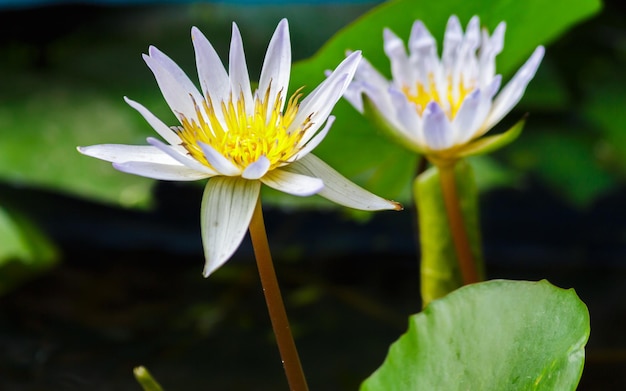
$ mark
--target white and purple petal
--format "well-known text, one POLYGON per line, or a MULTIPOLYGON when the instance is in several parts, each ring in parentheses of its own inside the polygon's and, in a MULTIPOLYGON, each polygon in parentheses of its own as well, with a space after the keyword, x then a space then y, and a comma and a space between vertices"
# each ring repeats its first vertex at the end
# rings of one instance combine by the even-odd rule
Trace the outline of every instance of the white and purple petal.
POLYGON ((429 103, 423 113, 423 135, 427 148, 434 150, 442 150, 451 147, 453 142, 452 133, 452 128, 449 120, 445 113, 438 103, 433 101, 429 103))
POLYGON ((260 179, 267 173, 271 165, 271 163, 268 158, 264 156, 260 156, 255 162, 253 162, 246 167, 241 174, 242 178, 252 180, 260 179))

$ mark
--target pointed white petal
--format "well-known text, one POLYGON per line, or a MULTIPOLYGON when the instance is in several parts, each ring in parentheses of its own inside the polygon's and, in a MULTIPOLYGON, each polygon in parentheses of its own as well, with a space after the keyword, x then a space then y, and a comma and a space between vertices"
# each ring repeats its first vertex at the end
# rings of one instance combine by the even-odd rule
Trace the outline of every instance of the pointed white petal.
POLYGON ((184 149, 180 150, 164 143, 157 139, 148 136, 147 141, 148 143, 157 148, 168 155, 174 159, 178 162, 192 169, 196 170, 200 172, 204 172, 208 175, 217 175, 217 172, 196 160, 188 155, 184 149))
POLYGON ((456 60, 458 49, 463 39, 463 31, 459 20, 456 15, 452 15, 448 20, 444 36, 442 59, 443 66, 447 68, 452 68, 456 60))
POLYGON ((181 143, 181 140, 176 133, 153 114, 149 110, 139 103, 128 98, 124 96, 124 99, 129 105, 140 113, 153 129, 171 145, 177 145, 181 143))
MULTIPOLYGON (((360 112, 363 113, 363 104, 362 95, 365 91, 368 84, 370 90, 375 89, 381 91, 386 91, 390 84, 388 80, 379 72, 364 58, 362 58, 355 72, 353 80, 348 86, 343 96, 349 102, 360 112)), ((380 94, 371 94, 377 96, 380 94)), ((328 73, 327 77, 331 75, 328 73)), ((371 96, 370 99, 374 99, 371 96)))
POLYGON ((428 147, 433 150, 440 150, 448 148, 452 145, 452 129, 449 121, 445 113, 437 103, 433 101, 428 104, 423 114, 423 125, 424 139, 428 147))
POLYGON ((485 128, 490 128, 502 119, 520 100, 528 84, 535 74, 544 55, 545 50, 543 46, 539 46, 511 80, 502 90, 495 99, 492 110, 485 124, 485 128))
POLYGON ((404 86, 412 86, 414 79, 413 74, 413 70, 409 61, 404 43, 398 36, 386 27, 383 31, 384 51, 389 59, 390 61, 392 78, 395 84, 400 88, 404 86))
POLYGON ((182 77, 181 74, 182 70, 171 69, 174 62, 165 60, 166 56, 151 46, 149 51, 150 55, 143 55, 144 60, 153 73, 163 96, 171 109, 177 117, 181 114, 190 119, 196 118, 196 114, 193 99, 200 99, 199 93, 186 76, 182 77))
POLYGON ((467 141, 471 138, 479 124, 476 123, 476 116, 479 114, 478 109, 482 98, 482 94, 480 90, 476 89, 465 98, 452 122, 453 133, 452 136, 452 144, 454 145, 461 144, 467 141))
POLYGON ((268 171, 270 167, 271 163, 265 156, 259 156, 258 160, 248 165, 243 171, 241 175, 243 178, 251 180, 258 179, 264 176, 268 171))
POLYGON ((123 172, 159 180, 180 181, 192 181, 211 177, 207 173, 198 171, 183 165, 177 164, 163 164, 141 161, 127 161, 129 162, 113 163, 113 167, 123 172))
POLYGON ((261 72, 258 89, 258 92, 262 98, 271 84, 271 90, 269 95, 268 116, 274 106, 274 102, 278 99, 282 100, 283 106, 285 103, 285 97, 287 93, 291 67, 291 52, 290 39, 287 19, 282 19, 279 23, 269 43, 261 72))
POLYGON ((205 257, 204 277, 207 277, 229 259, 240 245, 248 229, 253 212, 259 195, 260 181, 249 181, 241 178, 223 177, 215 177, 208 181, 204 191, 201 207, 201 232, 205 257))
POLYGON ((394 88, 389 88, 389 94, 392 103, 395 108, 397 121, 401 125, 396 128, 403 138, 414 144, 423 145, 424 141, 419 131, 422 126, 422 121, 414 104, 410 102, 402 92, 394 88))
POLYGON ((324 183, 321 179, 284 170, 285 169, 275 169, 270 172, 261 179, 261 182, 277 190, 290 194, 298 196, 309 196, 317 193, 324 187, 324 183))
MULTIPOLYGON (((326 136, 331 127, 335 120, 335 116, 329 116, 324 127, 316 134, 307 141, 303 146, 299 144, 300 150, 290 161, 298 160, 310 152, 319 145, 326 136)), ((303 144, 302 140, 300 144, 303 144)))
POLYGON ((242 94, 244 100, 247 114, 252 115, 254 111, 254 106, 251 89, 249 76, 241 35, 237 26, 234 22, 232 28, 232 36, 229 57, 229 73, 231 90, 233 93, 233 99, 238 100, 242 94))
POLYGON ((229 176, 237 176, 241 174, 241 170, 237 167, 228 159, 221 154, 211 146, 209 144, 198 142, 198 144, 202 150, 208 162, 216 171, 222 175, 229 176))
POLYGON ((294 131, 304 122, 306 118, 311 117, 312 125, 307 131, 307 133, 315 133, 324 122, 346 89, 352 79, 361 58, 361 51, 356 51, 342 61, 331 75, 326 79, 301 102, 298 112, 288 131, 294 131))
POLYGON ((399 204, 393 201, 386 200, 373 194, 351 182, 314 155, 310 153, 301 159, 283 168, 296 173, 313 177, 320 178, 324 183, 324 188, 316 193, 338 204, 356 209, 365 210, 400 210, 403 208, 399 204))
POLYGON ((483 40, 480 51, 479 64, 480 74, 478 87, 483 88, 495 76, 496 62, 495 57, 503 50, 504 44, 504 35, 506 28, 505 21, 498 24, 491 37, 489 37, 485 30, 483 33, 483 40))
POLYGON ((358 82, 352 81, 354 82, 350 83, 343 95, 343 98, 347 100, 354 108, 362 114, 364 113, 363 93, 364 93, 363 82, 358 82))
POLYGON ((115 163, 119 163, 131 161, 138 161, 154 163, 169 164, 177 164, 175 160, 155 147, 142 145, 143 146, 116 144, 102 144, 83 147, 77 147, 77 150, 84 155, 115 163))
MULTIPOLYGON (((411 77, 402 84, 411 88, 413 93, 417 81, 426 86, 430 84, 430 78, 434 77, 438 72, 438 68, 439 60, 437 54, 437 45, 435 39, 421 21, 417 21, 413 24, 409 40, 410 60, 410 67, 416 75, 411 77)), ((402 88, 402 85, 397 86, 402 88)))
MULTIPOLYGON (((193 27, 191 33, 195 53, 197 70, 199 79, 204 96, 208 96, 213 102, 213 104, 219 107, 219 103, 229 98, 230 90, 230 84, 228 75, 217 53, 206 37, 202 33, 198 28, 193 27)), ((221 110, 216 110, 217 115, 221 115, 221 110)))
POLYGON ((158 49, 152 45, 149 49, 149 56, 159 62, 160 66, 173 76, 176 81, 180 84, 180 86, 190 94, 198 101, 203 98, 202 96, 194 84, 186 74, 173 60, 158 49))

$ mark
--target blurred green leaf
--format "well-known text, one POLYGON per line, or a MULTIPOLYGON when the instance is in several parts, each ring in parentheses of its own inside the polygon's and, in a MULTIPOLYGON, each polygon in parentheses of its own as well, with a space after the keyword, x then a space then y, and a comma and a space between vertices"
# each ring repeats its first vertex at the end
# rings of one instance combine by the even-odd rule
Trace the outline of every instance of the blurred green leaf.
POLYGON ((606 143, 603 153, 603 158, 614 165, 613 169, 619 168, 622 173, 626 173, 626 92, 623 87, 623 80, 616 80, 612 85, 598 85, 590 95, 589 100, 584 106, 584 113, 589 120, 595 125, 603 137, 606 143))
POLYGON ((525 120, 523 119, 506 131, 498 134, 485 136, 478 139, 470 143, 466 146, 462 148, 458 156, 463 157, 485 154, 501 148, 509 144, 518 138, 521 133, 524 126, 525 120))
POLYGON ((540 178, 554 191, 576 206, 585 206, 592 202, 597 196, 606 192, 615 185, 615 179, 601 164, 598 156, 600 144, 588 135, 573 131, 556 133, 550 129, 536 129, 540 131, 532 134, 529 132, 520 139, 514 151, 508 154, 512 166, 516 167, 518 170, 535 174, 540 178))
POLYGON ((150 130, 144 125, 139 125, 143 120, 119 98, 115 103, 105 94, 94 91, 72 82, 56 83, 33 75, 29 83, 38 86, 27 99, 6 102, 0 105, 0 178, 14 183, 26 183, 30 186, 48 188, 56 191, 73 194, 107 203, 114 203, 129 207, 146 206, 149 202, 153 181, 119 172, 112 168, 111 164, 81 155, 76 150, 76 146, 97 143, 118 143, 145 144, 145 135, 150 130))
MULTIPOLYGON (((430 302, 445 295, 462 286, 462 282, 453 240, 450 232, 447 214, 442 193, 439 172, 436 167, 432 167, 417 177, 414 184, 415 200, 418 213, 421 256, 420 266, 422 303, 426 305, 430 302)), ((481 275, 484 270, 484 262, 482 258, 478 203, 478 194, 472 169, 465 161, 461 160, 456 164, 455 171, 458 197, 468 237, 476 265, 481 275)))
POLYGON ((56 264, 58 257, 58 252, 56 248, 47 238, 30 220, 20 213, 0 206, 0 294, 5 293, 24 281, 49 269, 56 264))
MULTIPOLYGON (((422 19, 438 42, 442 42, 445 25, 450 15, 456 14, 465 25, 473 15, 480 15, 482 25, 492 31, 500 21, 507 21, 507 28, 504 51, 498 56, 498 73, 510 76, 538 45, 550 43, 576 23, 588 18, 600 9, 600 0, 550 1, 534 0, 513 2, 506 0, 484 0, 471 2, 459 0, 417 2, 413 0, 400 0, 382 4, 339 32, 311 59, 297 63, 292 72, 291 89, 305 85, 310 89, 323 79, 325 70, 334 69, 345 56, 346 50, 362 50, 365 57, 384 74, 389 74, 389 63, 383 51, 382 30, 387 26, 406 41, 412 24, 416 19, 422 19)), ((333 111, 337 118, 332 130, 322 144, 314 152, 340 172, 376 194, 403 202, 408 202, 410 195, 408 184, 414 176, 416 161, 414 154, 392 143, 350 105, 342 100, 333 111)))
POLYGON ((589 312, 573 290, 558 289, 546 281, 532 282, 494 280, 464 287, 439 300, 434 301, 421 313, 410 317, 408 332, 392 345, 384 364, 362 384, 361 391, 450 390, 481 390, 485 391, 518 390, 574 390, 580 378, 584 363, 584 348, 590 332, 589 312))

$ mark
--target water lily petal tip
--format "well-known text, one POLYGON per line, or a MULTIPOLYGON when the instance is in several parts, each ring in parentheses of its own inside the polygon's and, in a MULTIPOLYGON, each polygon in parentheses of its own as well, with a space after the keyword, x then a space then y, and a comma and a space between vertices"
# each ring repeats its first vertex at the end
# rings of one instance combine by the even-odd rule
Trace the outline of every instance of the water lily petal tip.
POLYGON ((405 209, 404 208, 402 204, 398 202, 391 200, 390 202, 394 205, 393 210, 397 211, 401 211, 405 209))

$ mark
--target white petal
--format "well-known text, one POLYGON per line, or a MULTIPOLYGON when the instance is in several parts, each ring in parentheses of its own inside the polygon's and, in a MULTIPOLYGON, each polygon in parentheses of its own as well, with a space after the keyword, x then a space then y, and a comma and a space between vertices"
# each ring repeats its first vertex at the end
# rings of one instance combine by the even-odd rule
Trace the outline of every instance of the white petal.
POLYGON ((443 67, 451 68, 453 67, 458 53, 458 49, 463 39, 463 31, 457 15, 452 15, 448 20, 444 36, 444 40, 442 58, 443 67))
POLYGON ((520 100, 528 84, 535 74, 543 57, 545 51, 543 46, 539 46, 511 80, 502 90, 495 99, 491 113, 484 126, 488 129, 492 127, 504 117, 520 100))
POLYGON ((139 112, 154 130, 170 144, 173 145, 177 145, 181 143, 181 140, 177 134, 170 128, 166 125, 146 108, 141 104, 126 97, 124 97, 125 101, 133 108, 139 112))
POLYGON ((404 93, 394 88, 389 88, 389 95, 395 108, 397 121, 401 125, 396 128, 401 136, 409 142, 413 144, 423 145, 424 141, 419 131, 422 126, 422 121, 414 104, 409 101, 404 93))
POLYGON ((192 169, 196 170, 200 172, 204 172, 208 175, 212 176, 218 173, 215 171, 191 157, 186 153, 178 149, 164 143, 154 138, 150 137, 146 139, 148 143, 157 148, 168 155, 174 159, 178 162, 192 169))
POLYGON ((292 158, 288 161, 293 161, 297 160, 301 158, 310 152, 320 144, 326 136, 331 127, 335 120, 335 116, 329 116, 324 127, 308 141, 303 146, 299 144, 300 151, 292 158))
POLYGON ((182 181, 192 181, 202 179, 209 177, 205 172, 201 172, 180 164, 163 164, 140 161, 127 161, 129 162, 113 163, 113 167, 123 172, 159 180, 182 181))
POLYGON ((211 146, 209 144, 198 142, 198 144, 202 150, 208 162, 216 171, 222 175, 229 176, 236 176, 241 174, 241 170, 237 167, 228 159, 221 154, 211 146))
POLYGON ((229 259, 240 245, 248 229, 253 212, 259 195, 260 181, 249 181, 241 178, 223 177, 215 177, 208 181, 204 191, 201 207, 201 232, 205 257, 204 277, 207 277, 229 259))
POLYGON ((476 124, 476 117, 478 113, 478 109, 482 98, 482 94, 480 90, 476 89, 465 98, 452 122, 453 131, 452 140, 453 145, 461 144, 467 141, 471 138, 479 124, 476 124))
MULTIPOLYGON (((364 58, 362 58, 355 72, 353 80, 348 86, 343 96, 347 100, 360 112, 363 113, 363 104, 362 95, 365 91, 365 85, 369 84, 371 89, 376 89, 382 91, 386 91, 390 83, 383 75, 379 72, 364 58)), ((374 96, 378 96, 378 94, 373 94, 374 96)))
MULTIPOLYGON (((191 33, 195 53, 198 75, 202 90, 205 96, 209 97, 218 108, 221 102, 229 98, 230 90, 230 84, 228 75, 217 53, 206 37, 202 33, 198 28, 193 27, 191 33)), ((216 110, 216 113, 221 115, 221 110, 216 110)))
POLYGON ((487 32, 483 32, 483 42, 481 46, 479 61, 480 73, 480 77, 478 86, 481 88, 488 84, 495 74, 496 64, 495 57, 503 50, 504 42, 504 35, 506 28, 505 22, 500 22, 489 39, 487 32))
POLYGON ((427 106, 423 114, 423 124, 424 140, 429 148, 435 150, 440 150, 448 148, 452 145, 452 129, 449 121, 445 113, 436 102, 430 102, 427 106))
POLYGON ((408 58, 404 43, 398 36, 386 27, 383 31, 384 50, 390 61, 392 78, 395 84, 400 88, 404 86, 411 86, 414 80, 412 68, 408 58))
POLYGON ((343 98, 347 100, 354 108, 362 114, 364 113, 363 93, 364 93, 363 82, 358 82, 352 81, 354 82, 350 83, 343 95, 343 98))
POLYGON ((267 173, 270 167, 271 163, 265 156, 259 156, 258 160, 248 165, 243 171, 241 175, 243 178, 252 180, 261 178, 267 173))
POLYGON ((411 62, 410 67, 416 71, 416 75, 403 84, 410 87, 412 93, 417 92, 414 90, 417 81, 427 87, 430 83, 429 78, 433 77, 437 72, 439 61, 437 54, 437 45, 435 39, 421 21, 417 21, 413 24, 409 40, 409 47, 411 55, 410 60, 411 62))
POLYGON ((400 210, 403 208, 399 204, 393 201, 386 200, 373 194, 351 182, 314 155, 309 154, 301 159, 285 167, 284 170, 286 170, 308 176, 319 178, 324 182, 324 188, 316 193, 340 205, 362 210, 400 210))
POLYGON ((288 131, 293 131, 303 123, 307 117, 311 117, 312 125, 307 131, 307 133, 315 133, 324 122, 344 92, 351 81, 361 58, 361 51, 356 51, 342 61, 331 75, 326 79, 301 102, 298 112, 293 122, 288 131))
POLYGON ((178 164, 175 160, 155 147, 143 145, 141 146, 117 144, 102 144, 83 147, 77 147, 77 150, 81 153, 88 156, 115 163, 119 163, 131 161, 137 161, 153 163, 168 164, 178 164))
POLYGON ((171 60, 155 48, 151 46, 149 50, 150 55, 143 55, 144 60, 153 73, 161 91, 163 96, 171 109, 177 117, 181 114, 190 119, 196 118, 195 108, 193 99, 200 100, 201 98, 198 91, 184 74, 171 60))
POLYGON ((233 93, 233 99, 237 100, 240 98, 240 94, 243 95, 247 114, 252 115, 254 111, 254 106, 250 84, 249 74, 248 72, 242 40, 237 24, 233 23, 232 28, 232 35, 229 58, 229 73, 231 89, 233 93))
POLYGON ((266 185, 282 192, 298 196, 309 196, 318 193, 324 186, 324 182, 320 179, 309 176, 287 171, 283 169, 275 169, 263 177, 260 181, 266 185))
POLYGON ((274 106, 275 99, 281 99, 284 106, 285 102, 285 97, 287 93, 291 67, 291 52, 290 39, 287 19, 282 19, 279 23, 272 37, 268 46, 261 73, 257 92, 259 93, 262 98, 271 84, 271 90, 269 95, 268 114, 269 115, 274 106))

